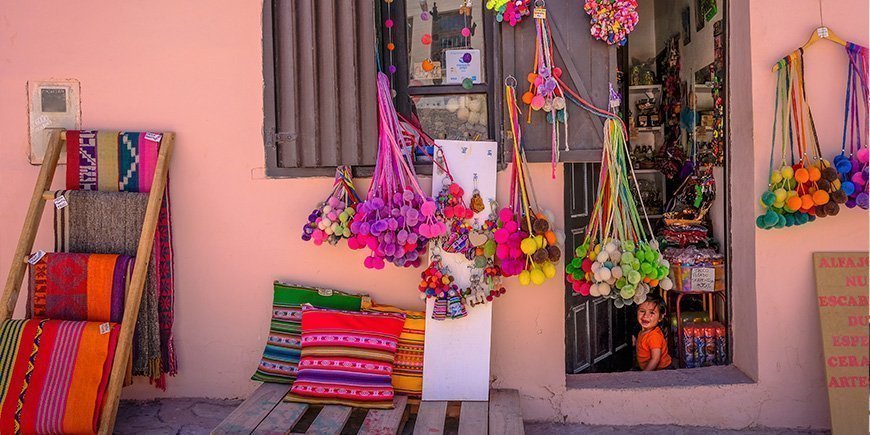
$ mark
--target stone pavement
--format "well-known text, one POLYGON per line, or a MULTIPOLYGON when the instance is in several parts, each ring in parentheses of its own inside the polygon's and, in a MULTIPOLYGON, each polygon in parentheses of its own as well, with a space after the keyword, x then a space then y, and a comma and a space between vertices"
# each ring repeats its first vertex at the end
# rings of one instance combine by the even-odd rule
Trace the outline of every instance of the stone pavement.
MULTIPOLYGON (((193 399, 164 399, 148 401, 122 401, 116 422, 115 433, 124 434, 208 434, 210 430, 218 425, 241 401, 237 400, 193 399)), ((758 429, 728 430, 700 427, 693 427, 669 425, 621 426, 595 426, 576 424, 527 423, 524 428, 527 435, 619 434, 670 435, 730 435, 741 434, 764 435, 807 434, 822 434, 826 432, 776 429, 758 429)))

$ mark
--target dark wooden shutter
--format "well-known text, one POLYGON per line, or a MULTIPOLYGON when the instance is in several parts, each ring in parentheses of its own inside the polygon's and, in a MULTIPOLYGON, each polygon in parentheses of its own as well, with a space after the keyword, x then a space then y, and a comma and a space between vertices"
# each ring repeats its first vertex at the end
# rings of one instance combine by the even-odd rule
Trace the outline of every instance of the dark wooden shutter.
MULTIPOLYGON (((555 64, 563 69, 562 79, 574 90, 597 106, 606 109, 609 101, 609 82, 615 83, 616 61, 616 48, 591 38, 589 17, 583 10, 583 3, 578 1, 551 1, 546 3, 555 49, 555 64)), ((532 71, 535 51, 535 25, 530 15, 518 26, 502 25, 502 36, 503 76, 514 75, 518 81, 517 92, 519 97, 528 90, 527 75, 532 71)), ((603 135, 601 119, 569 102, 568 141, 571 152, 561 152, 560 160, 565 162, 578 161, 599 161, 603 135)), ((531 124, 523 123, 528 161, 547 162, 551 159, 550 125, 546 121, 544 112, 534 112, 531 124)), ((522 103, 521 109, 526 110, 522 103)))
POLYGON ((344 0, 340 2, 319 0, 265 0, 264 5, 264 59, 267 169, 268 175, 331 175, 331 168, 340 165, 374 165, 377 153, 376 142, 377 133, 375 0, 344 0))

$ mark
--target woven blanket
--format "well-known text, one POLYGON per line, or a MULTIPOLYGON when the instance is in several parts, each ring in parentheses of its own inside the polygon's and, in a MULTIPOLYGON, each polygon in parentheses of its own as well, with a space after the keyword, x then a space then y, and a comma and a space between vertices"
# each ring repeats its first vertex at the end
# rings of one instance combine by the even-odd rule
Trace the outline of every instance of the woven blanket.
MULTIPOLYGON (((162 134, 149 132, 83 131, 67 131, 67 190, 97 190, 105 192, 150 192, 157 162, 162 134)), ((161 388, 165 388, 165 374, 174 375, 178 370, 172 335, 174 320, 174 277, 169 188, 168 180, 159 214, 149 272, 150 283, 146 282, 146 288, 154 293, 153 299, 148 302, 156 312, 156 321, 160 353, 157 359, 146 356, 138 355, 134 367, 139 366, 138 374, 147 374, 161 388), (148 368, 142 371, 143 358, 148 358, 148 368)), ((138 230, 133 242, 138 243, 138 230)), ((142 323, 137 323, 138 330, 142 323)))
POLYGON ((123 315, 125 293, 131 276, 133 263, 132 258, 126 255, 108 254, 47 253, 40 261, 30 267, 28 318, 106 322, 120 323, 123 315))
POLYGON ((0 433, 93 433, 97 430, 120 327, 113 323, 42 320, 9 320, 0 325, 0 413, 0 433))
POLYGON ((365 408, 392 408, 394 395, 391 378, 398 340, 404 325, 405 315, 400 313, 359 312, 321 309, 306 305, 302 306, 302 349, 298 375, 286 397, 285 401, 319 404, 334 404, 365 408))
POLYGON ((396 393, 400 393, 410 396, 420 397, 422 394, 424 354, 425 324, 425 312, 404 310, 393 306, 377 304, 364 299, 362 311, 402 313, 406 316, 402 332, 398 339, 396 357, 392 375, 392 384, 396 393))
MULTIPOLYGON (((55 191, 56 198, 63 194, 69 205, 55 211, 55 252, 116 253, 131 256, 135 256, 148 197, 145 193, 137 194, 110 192, 55 191)), ((156 382, 160 382, 162 353, 158 308, 159 281, 155 253, 153 250, 146 276, 145 284, 134 336, 132 369, 134 375, 147 376, 156 382)))

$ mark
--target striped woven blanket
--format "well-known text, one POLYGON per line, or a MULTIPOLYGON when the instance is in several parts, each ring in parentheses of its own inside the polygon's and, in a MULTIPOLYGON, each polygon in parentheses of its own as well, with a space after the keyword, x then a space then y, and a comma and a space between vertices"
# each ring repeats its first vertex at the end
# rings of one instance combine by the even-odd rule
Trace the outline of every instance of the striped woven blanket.
POLYGON ((38 262, 30 267, 28 318, 64 320, 96 321, 101 322, 109 321, 119 323, 123 315, 125 292, 131 276, 133 262, 131 257, 124 255, 106 254, 48 253, 38 262))
MULTIPOLYGON (((158 158, 162 134, 145 132, 92 131, 67 131, 67 170, 66 175, 67 189, 86 191, 119 192, 150 192, 158 158)), ((147 375, 159 387, 165 389, 165 374, 173 375, 178 371, 172 336, 174 320, 174 278, 169 189, 167 185, 161 205, 151 260, 143 303, 146 321, 154 324, 145 325, 137 321, 137 338, 140 343, 147 342, 152 330, 156 331, 159 343, 157 356, 150 352, 134 352, 134 374, 147 375)), ((76 239, 74 232, 80 232, 79 240, 107 236, 83 231, 83 228, 69 224, 73 217, 70 211, 70 220, 56 217, 56 222, 65 225, 66 233, 57 235, 59 251, 80 252, 107 252, 81 249, 65 242, 76 239)), ((137 245, 142 218, 134 228, 135 238, 122 240, 125 245, 137 245)), ((110 215, 104 218, 106 224, 129 216, 110 215)), ((108 251, 136 255, 126 251, 108 251)))
POLYGON ((0 433, 96 433, 119 332, 119 325, 110 323, 45 320, 9 320, 0 325, 0 425, 0 433))

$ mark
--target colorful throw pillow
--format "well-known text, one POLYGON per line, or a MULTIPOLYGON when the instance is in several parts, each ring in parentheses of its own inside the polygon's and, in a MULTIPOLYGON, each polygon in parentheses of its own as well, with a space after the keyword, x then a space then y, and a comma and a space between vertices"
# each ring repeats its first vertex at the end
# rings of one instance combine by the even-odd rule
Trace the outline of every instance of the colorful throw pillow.
POLYGON ((363 300, 367 296, 353 295, 333 290, 299 286, 275 282, 274 289, 272 316, 269 335, 262 358, 251 380, 275 383, 292 383, 297 374, 301 348, 300 340, 301 328, 301 304, 310 304, 317 307, 355 311, 359 311, 363 300))
POLYGON ((398 340, 404 325, 405 315, 400 313, 358 312, 321 309, 305 305, 302 314, 302 349, 298 375, 285 399, 286 401, 316 404, 335 404, 361 408, 376 408, 389 409, 393 407, 394 390, 391 384, 391 378, 398 340))
POLYGON ((422 386, 425 326, 425 312, 403 310, 396 307, 371 303, 364 303, 362 307, 364 311, 404 313, 406 317, 401 335, 398 340, 396 358, 393 371, 392 382, 395 392, 412 396, 422 396, 422 386))
POLYGON ((6 320, 0 327, 0 428, 0 433, 96 433, 105 397, 108 379, 112 366, 120 328, 116 323, 50 320, 6 320))

